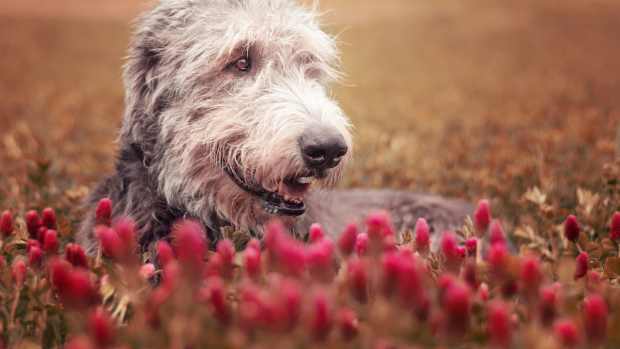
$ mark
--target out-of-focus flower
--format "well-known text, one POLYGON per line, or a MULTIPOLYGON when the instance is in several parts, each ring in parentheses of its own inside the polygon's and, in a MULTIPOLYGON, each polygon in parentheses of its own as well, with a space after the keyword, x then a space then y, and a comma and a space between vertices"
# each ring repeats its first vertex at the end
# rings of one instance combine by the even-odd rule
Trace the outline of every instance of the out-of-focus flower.
POLYGON ((316 242, 322 239, 325 235, 325 233, 321 225, 317 223, 314 223, 310 226, 309 231, 309 241, 312 242, 316 242))
POLYGON ((140 276, 145 280, 148 280, 154 275, 155 271, 155 266, 151 263, 146 263, 141 266, 139 272, 140 276))
POLYGON ((54 254, 58 252, 59 245, 58 236, 56 230, 48 229, 43 237, 43 248, 46 253, 50 254, 54 254))
POLYGON ((41 217, 42 225, 49 229, 57 229, 57 220, 55 212, 52 208, 48 207, 48 208, 43 209, 41 217))
POLYGON ((115 338, 115 327, 112 320, 106 312, 102 307, 98 307, 91 312, 88 318, 88 326, 89 332, 94 340, 98 347, 103 348, 110 346, 114 342, 115 338))
POLYGON ((488 253, 487 258, 489 264, 490 270, 494 275, 496 277, 503 277, 506 272, 508 265, 510 256, 507 248, 505 244, 497 243, 492 245, 489 249, 488 253))
POLYGON ((37 239, 38 237, 39 228, 40 228, 42 224, 40 218, 36 210, 31 210, 26 213, 25 218, 26 225, 30 238, 37 239))
POLYGON ((348 341, 352 339, 357 335, 358 331, 358 320, 356 315, 354 311, 348 308, 343 308, 338 311, 337 318, 338 327, 341 335, 344 340, 348 341))
POLYGON ((500 244, 506 244, 506 235, 503 228, 501 222, 496 219, 492 221, 490 228, 489 240, 491 245, 500 244))
POLYGON ((231 313, 228 305, 226 301, 226 291, 223 283, 221 279, 217 277, 210 277, 206 282, 206 287, 204 290, 204 295, 214 314, 214 315, 222 325, 226 325, 230 322, 231 318, 231 313))
POLYGON ((223 239, 218 242, 216 248, 216 252, 220 257, 222 265, 222 276, 228 278, 232 277, 233 269, 234 268, 233 261, 235 254, 235 249, 234 245, 232 241, 228 239, 223 239))
POLYGON ((420 218, 416 221, 415 230, 414 228, 415 236, 415 247, 418 252, 423 253, 429 251, 430 241, 430 230, 429 226, 427 222, 424 218, 420 218))
POLYGON ((442 305, 446 320, 447 328, 450 334, 460 335, 464 333, 468 326, 471 307, 471 295, 468 287, 459 282, 455 282, 447 288, 443 297, 442 305))
POLYGON ((361 233, 357 235, 357 236, 355 244, 355 250, 358 256, 362 256, 366 254, 368 250, 369 242, 368 234, 365 233, 361 233))
POLYGON ((16 284, 19 289, 23 286, 25 278, 26 278, 27 268, 25 261, 21 258, 16 258, 13 262, 11 266, 11 271, 12 277, 16 284))
POLYGON ((70 262, 73 266, 77 267, 88 268, 88 260, 85 253, 84 249, 78 244, 74 243, 68 243, 65 247, 65 256, 66 260, 70 262))
POLYGON ((111 225, 112 213, 112 201, 108 198, 102 198, 98 203, 95 212, 95 221, 96 225, 100 225, 109 226, 111 225))
POLYGON ((520 280, 521 288, 525 293, 525 294, 530 296, 537 295, 539 287, 543 280, 543 275, 538 257, 534 256, 527 256, 522 259, 520 267, 520 280))
POLYGON ((14 227, 13 218, 11 212, 7 210, 3 212, 0 216, 0 232, 4 238, 9 236, 13 233, 14 227))
POLYGON ((317 291, 312 300, 311 307, 311 315, 309 327, 310 332, 315 340, 325 340, 331 330, 333 323, 329 301, 327 295, 322 291, 317 291))
POLYGON ((82 308, 99 302, 99 295, 97 289, 92 281, 89 273, 81 268, 75 268, 67 261, 59 259, 55 259, 50 262, 50 274, 52 284, 57 291, 63 303, 68 306, 78 308, 82 308))
POLYGON ((471 257, 475 257, 477 253, 478 240, 475 238, 470 238, 466 240, 465 247, 466 247, 467 255, 471 257))
POLYGON ((174 248, 177 257, 180 263, 193 268, 200 268, 204 263, 204 258, 207 251, 207 245, 206 234, 199 223, 191 220, 184 220, 174 225, 172 233, 174 248))
POLYGON ((616 211, 612 216, 610 226, 610 238, 616 240, 620 239, 620 211, 616 211))
POLYGON ((576 266, 574 276, 575 280, 583 277, 587 274, 588 270, 588 266, 589 258, 588 254, 586 252, 582 252, 577 256, 576 261, 576 266))
POLYGON ((540 288, 539 295, 539 311, 542 325, 548 326, 552 324, 557 314, 558 310, 557 310, 559 303, 559 291, 555 284, 546 286, 540 288))
POLYGON ((509 310, 509 306, 505 303, 500 301, 490 303, 487 309, 487 330, 492 343, 499 347, 509 347, 512 339, 512 326, 511 315, 509 310))
POLYGON ((357 239, 358 231, 355 223, 348 224, 338 240, 338 247, 342 255, 346 256, 352 253, 355 247, 357 239))
POLYGON ((451 232, 444 232, 441 239, 440 245, 441 251, 446 263, 446 265, 449 269, 453 269, 459 266, 462 260, 462 254, 459 249, 455 235, 451 232))
POLYGON ((581 228, 576 216, 572 215, 569 215, 564 222, 564 235, 566 239, 572 242, 576 242, 578 240, 581 228))
POLYGON ((252 247, 247 247, 244 252, 244 262, 245 270, 247 275, 252 278, 256 278, 260 276, 262 266, 261 265, 261 254, 260 250, 252 247))
POLYGON ((32 267, 37 268, 41 266, 43 257, 43 253, 41 249, 36 246, 32 246, 28 253, 28 257, 29 265, 32 267))
POLYGON ((347 266, 347 280, 350 291, 354 298, 359 302, 364 303, 367 301, 368 284, 368 268, 362 259, 353 257, 348 260, 347 266))
POLYGON ((156 248, 157 254, 157 258, 158 262, 161 267, 165 267, 167 264, 175 259, 174 253, 172 247, 165 241, 161 240, 157 242, 156 248))
POLYGON ((583 306, 583 318, 585 333, 587 338, 590 343, 600 343, 604 341, 607 334, 608 312, 608 308, 604 298, 597 294, 591 294, 584 299, 583 306))
POLYGON ((487 230, 489 226, 491 219, 491 214, 489 201, 485 199, 479 201, 478 205, 474 213, 474 225, 476 229, 480 234, 484 234, 487 230))
POLYGON ((572 320, 568 319, 563 319, 559 320, 555 323, 553 328, 555 336, 557 340, 563 348, 574 348, 578 346, 580 342, 580 336, 577 325, 572 320))

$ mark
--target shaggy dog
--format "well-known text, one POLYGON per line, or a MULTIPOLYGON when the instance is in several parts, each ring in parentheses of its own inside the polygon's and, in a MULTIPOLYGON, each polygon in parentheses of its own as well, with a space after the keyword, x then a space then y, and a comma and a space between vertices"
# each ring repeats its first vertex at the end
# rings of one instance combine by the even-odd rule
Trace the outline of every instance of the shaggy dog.
POLYGON ((114 202, 113 216, 130 216, 136 221, 142 250, 146 251, 159 239, 166 238, 173 223, 180 218, 193 218, 202 222, 212 242, 221 237, 224 226, 261 238, 264 224, 276 217, 283 221, 298 238, 304 238, 310 224, 319 221, 331 235, 341 232, 345 224, 377 209, 391 210, 396 230, 411 229, 418 217, 425 217, 436 232, 459 226, 471 208, 467 204, 432 196, 394 191, 349 191, 329 190, 338 180, 351 156, 352 141, 350 121, 329 94, 328 84, 338 79, 338 52, 333 38, 321 30, 317 22, 316 9, 305 8, 291 0, 164 0, 139 20, 130 48, 124 74, 126 109, 119 138, 120 149, 115 174, 103 181, 91 194, 89 211, 79 231, 79 241, 92 252, 97 245, 94 236, 94 207, 100 198, 109 197, 114 202))

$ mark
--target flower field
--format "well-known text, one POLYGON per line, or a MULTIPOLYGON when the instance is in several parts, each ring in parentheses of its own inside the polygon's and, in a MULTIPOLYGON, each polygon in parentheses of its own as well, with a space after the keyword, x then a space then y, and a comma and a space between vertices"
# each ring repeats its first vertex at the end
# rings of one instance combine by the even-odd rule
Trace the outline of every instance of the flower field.
POLYGON ((147 5, 138 0, 95 2, 56 0, 53 5, 23 0, 0 5, 0 141, 0 347, 17 348, 448 348, 620 348, 620 255, 620 170, 619 33, 620 6, 613 0, 578 1, 458 2, 323 0, 327 29, 339 37, 346 80, 333 91, 354 124, 355 155, 340 187, 398 188, 464 198, 478 205, 475 214, 457 230, 441 236, 438 252, 426 248, 434 237, 420 219, 415 231, 393 232, 389 217, 379 211, 349 227, 338 240, 315 224, 305 242, 293 241, 275 221, 263 241, 240 246, 226 239, 209 252, 201 228, 190 221, 180 222, 171 233, 171 240, 158 246, 158 258, 145 265, 136 253, 132 220, 110 220, 111 201, 100 202, 97 233, 103 248, 97 256, 86 256, 72 237, 84 212, 81 203, 95 183, 114 168, 115 136, 124 105, 120 74, 132 18, 147 5))

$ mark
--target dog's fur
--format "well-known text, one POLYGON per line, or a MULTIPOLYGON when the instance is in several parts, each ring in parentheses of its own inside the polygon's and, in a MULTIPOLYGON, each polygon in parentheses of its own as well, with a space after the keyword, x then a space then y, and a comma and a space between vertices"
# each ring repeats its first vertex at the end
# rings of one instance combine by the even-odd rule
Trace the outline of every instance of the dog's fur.
MULTIPOLYGON (((94 207, 100 198, 109 197, 114 202, 113 216, 131 216, 137 223, 141 246, 145 251, 155 241, 166 237, 173 222, 183 216, 201 220, 209 233, 211 242, 217 240, 222 226, 228 225, 261 237, 263 225, 274 217, 265 211, 256 197, 241 189, 225 171, 225 167, 239 169, 243 180, 273 191, 284 178, 303 173, 307 169, 300 154, 298 139, 308 128, 327 129, 338 134, 351 150, 350 122, 329 94, 328 84, 338 79, 338 53, 334 39, 319 28, 315 8, 305 8, 290 0, 164 0, 138 21, 125 68, 126 108, 119 139, 120 149, 115 174, 103 181, 92 193, 89 202, 90 208, 77 237, 91 252, 95 250, 96 240, 93 235, 94 207), (249 72, 235 70, 237 58, 250 56, 253 64, 249 72)), ((307 212, 299 217, 280 216, 294 233, 302 238, 312 222, 320 222, 332 235, 341 232, 345 223, 380 208, 392 211, 397 229, 411 228, 418 217, 426 217, 436 231, 458 226, 471 209, 469 205, 432 196, 393 191, 343 191, 329 190, 338 180, 350 156, 350 150, 338 166, 322 173, 316 187, 305 196, 307 212)))

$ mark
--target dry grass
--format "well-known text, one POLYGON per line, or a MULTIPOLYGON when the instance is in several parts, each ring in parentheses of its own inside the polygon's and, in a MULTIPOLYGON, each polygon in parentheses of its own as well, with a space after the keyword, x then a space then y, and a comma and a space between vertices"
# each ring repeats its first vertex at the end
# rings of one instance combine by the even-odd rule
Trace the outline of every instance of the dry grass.
MULTIPOLYGON (((620 119, 618 98, 620 58, 618 42, 620 5, 612 0, 589 2, 522 1, 508 5, 504 2, 484 0, 466 5, 457 1, 432 2, 399 0, 385 2, 344 0, 323 1, 329 30, 338 34, 342 43, 344 68, 348 75, 347 83, 334 91, 356 125, 356 159, 343 186, 392 187, 434 192, 468 198, 491 197, 506 218, 516 223, 520 197, 528 187, 540 186, 560 208, 574 208, 576 186, 599 190, 601 167, 614 157, 614 131, 620 119)), ((0 92, 3 102, 0 106, 0 206, 19 210, 51 204, 62 209, 72 207, 95 181, 113 168, 114 140, 124 102, 120 70, 129 32, 129 21, 145 4, 135 1, 78 2, 66 0, 48 7, 31 0, 0 4, 0 92)))

